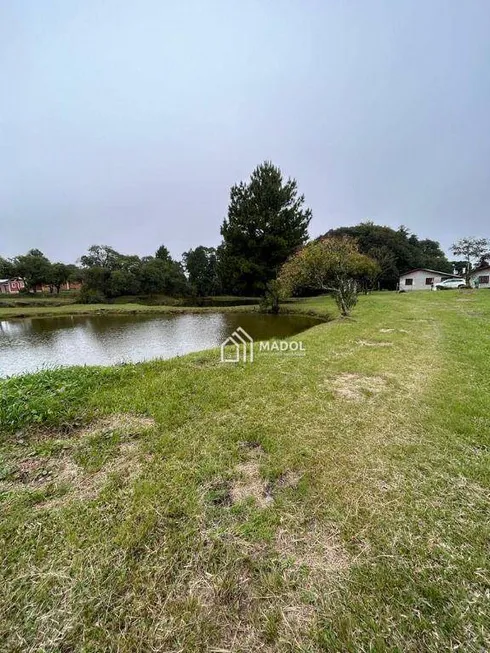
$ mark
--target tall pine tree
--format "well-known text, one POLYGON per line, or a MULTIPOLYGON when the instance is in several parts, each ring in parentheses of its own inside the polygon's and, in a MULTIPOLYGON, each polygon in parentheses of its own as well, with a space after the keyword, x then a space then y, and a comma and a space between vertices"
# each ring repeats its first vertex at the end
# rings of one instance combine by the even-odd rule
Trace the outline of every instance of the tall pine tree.
POLYGON ((287 258, 308 240, 308 226, 312 215, 310 209, 304 207, 304 195, 298 196, 296 179, 289 179, 284 183, 281 170, 270 162, 264 162, 254 170, 248 183, 242 182, 232 187, 227 217, 224 221, 221 230, 223 241, 219 249, 219 269, 222 285, 225 290, 234 294, 249 295, 263 294, 269 282, 277 276, 278 271, 287 258))

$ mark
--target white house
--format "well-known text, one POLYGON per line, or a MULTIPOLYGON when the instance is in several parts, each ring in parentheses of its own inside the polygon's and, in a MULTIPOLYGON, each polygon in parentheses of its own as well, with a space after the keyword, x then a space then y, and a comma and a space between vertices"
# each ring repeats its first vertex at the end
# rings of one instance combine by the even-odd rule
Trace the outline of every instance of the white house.
POLYGON ((399 282, 399 291, 426 290, 431 290, 434 284, 438 283, 444 279, 455 277, 453 275, 438 271, 425 268, 417 268, 400 275, 399 282))
POLYGON ((470 276, 471 284, 473 286, 475 285, 475 281, 478 280, 478 284, 480 288, 490 288, 490 266, 487 265, 476 269, 472 272, 470 276))

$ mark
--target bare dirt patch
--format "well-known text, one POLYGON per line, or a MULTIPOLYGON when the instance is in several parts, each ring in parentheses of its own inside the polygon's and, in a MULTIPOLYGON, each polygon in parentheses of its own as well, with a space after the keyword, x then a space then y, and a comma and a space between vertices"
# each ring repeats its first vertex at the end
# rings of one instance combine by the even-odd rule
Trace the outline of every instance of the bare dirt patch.
POLYGON ((365 376, 353 373, 344 373, 330 381, 330 386, 333 392, 337 397, 353 401, 359 401, 366 399, 370 396, 378 394, 386 387, 386 380, 378 376, 365 376))
POLYGON ((358 345, 368 347, 389 347, 393 346, 393 343, 384 341, 380 342, 374 342, 362 340, 358 340, 357 343, 358 345))
POLYGON ((393 328, 382 328, 378 330, 382 333, 392 333, 396 330, 393 328))

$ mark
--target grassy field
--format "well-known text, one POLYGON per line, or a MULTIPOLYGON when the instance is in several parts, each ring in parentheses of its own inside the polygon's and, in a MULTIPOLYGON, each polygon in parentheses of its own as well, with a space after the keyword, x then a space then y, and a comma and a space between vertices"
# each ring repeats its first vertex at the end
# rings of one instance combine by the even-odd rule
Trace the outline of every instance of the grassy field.
MULTIPOLYGON (((135 296, 119 297, 110 303, 98 304, 75 304, 78 294, 67 294, 58 296, 27 296, 23 295, 13 296, 0 296, 0 319, 9 319, 31 317, 46 317, 62 315, 85 315, 109 313, 131 313, 182 312, 227 310, 235 312, 239 310, 249 310, 253 306, 258 306, 260 300, 256 298, 250 298, 223 296, 196 298, 172 298, 159 295, 151 296, 135 296)), ((296 300, 290 300, 294 306, 296 300)))
MULTIPOLYGON (((275 651, 487 651, 490 647, 489 623, 490 345, 490 292, 390 293, 362 297, 352 319, 321 324, 300 335, 306 350, 304 358, 256 351, 254 364, 220 364, 217 350, 167 361, 115 367, 67 369, 8 380, 0 384, 0 409, 2 417, 0 650, 9 651, 225 652, 275 651)), ((324 310, 325 300, 307 300, 305 310, 324 310)))
POLYGON ((7 308, 0 307, 0 319, 8 319, 30 317, 48 317, 64 315, 92 315, 108 313, 129 313, 133 314, 140 313, 162 313, 203 312, 230 311, 235 312, 243 310, 251 310, 252 306, 224 307, 217 308, 215 307, 187 307, 163 305, 146 305, 134 303, 129 303, 125 304, 70 304, 58 306, 28 307, 15 308, 11 307, 7 308))

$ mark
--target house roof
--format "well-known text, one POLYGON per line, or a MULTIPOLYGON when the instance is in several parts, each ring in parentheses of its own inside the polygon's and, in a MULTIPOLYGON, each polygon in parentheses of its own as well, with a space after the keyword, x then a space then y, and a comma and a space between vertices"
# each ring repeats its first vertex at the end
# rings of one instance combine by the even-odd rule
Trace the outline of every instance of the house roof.
POLYGON ((435 270, 427 268, 416 268, 411 270, 410 270, 403 273, 399 276, 404 276, 415 272, 420 271, 428 272, 443 276, 454 277, 458 277, 459 279, 458 275, 456 275, 449 273, 435 270))
POLYGON ((490 265, 486 265, 473 269, 470 274, 472 275, 485 271, 490 271, 490 265))

